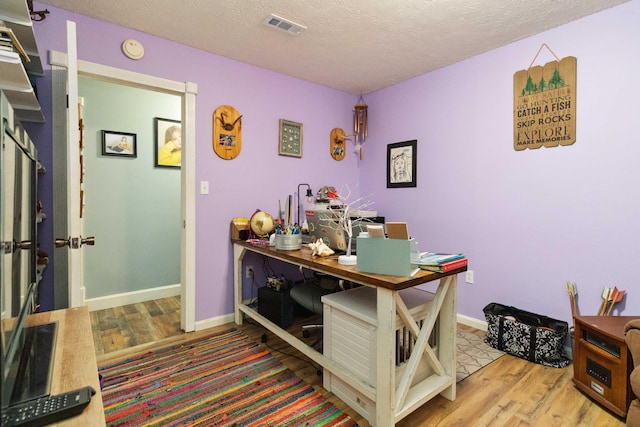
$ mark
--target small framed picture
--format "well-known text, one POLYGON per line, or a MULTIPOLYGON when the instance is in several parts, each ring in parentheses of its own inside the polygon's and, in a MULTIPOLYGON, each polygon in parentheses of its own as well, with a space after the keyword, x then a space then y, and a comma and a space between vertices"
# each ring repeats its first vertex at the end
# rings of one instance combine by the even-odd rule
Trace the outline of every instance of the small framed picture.
POLYGON ((181 168, 181 121, 161 118, 154 118, 155 136, 155 167, 181 168))
POLYGON ((283 119, 280 119, 279 142, 278 148, 279 148, 278 154, 285 156, 302 157, 303 129, 303 124, 283 119))
POLYGON ((387 145, 387 188, 416 187, 417 179, 416 173, 417 171, 416 165, 417 161, 417 140, 408 141, 390 144, 387 145))
POLYGON ((119 132, 106 130, 102 130, 102 155, 108 156, 127 157, 137 157, 136 134, 132 133, 119 132))

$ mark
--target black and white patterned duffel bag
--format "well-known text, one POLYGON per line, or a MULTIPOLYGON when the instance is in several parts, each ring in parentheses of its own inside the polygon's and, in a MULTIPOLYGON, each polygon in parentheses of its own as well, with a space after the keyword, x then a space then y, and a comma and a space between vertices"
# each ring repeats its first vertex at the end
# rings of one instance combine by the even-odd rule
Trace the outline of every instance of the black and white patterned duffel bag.
POLYGON ((484 341, 492 347, 521 358, 550 367, 564 367, 572 362, 566 356, 564 347, 569 328, 566 322, 496 303, 490 303, 483 309, 488 325, 488 329, 484 341))

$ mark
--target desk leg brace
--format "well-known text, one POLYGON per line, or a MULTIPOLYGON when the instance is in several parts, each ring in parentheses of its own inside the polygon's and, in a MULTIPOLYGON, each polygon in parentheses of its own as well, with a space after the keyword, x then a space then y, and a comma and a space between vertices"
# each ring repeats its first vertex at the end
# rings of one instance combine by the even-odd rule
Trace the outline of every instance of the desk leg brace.
MULTIPOLYGON (((450 349, 455 347, 455 330, 451 331, 452 323, 455 327, 455 319, 448 318, 455 315, 455 293, 456 287, 455 276, 450 276, 441 280, 435 295, 430 309, 421 329, 411 315, 399 294, 395 293, 395 300, 398 313, 404 323, 417 338, 414 349, 408 361, 407 366, 396 391, 396 408, 400 409, 400 415, 410 413, 418 403, 411 404, 412 407, 405 407, 407 398, 411 390, 411 386, 422 358, 431 366, 436 377, 433 381, 435 390, 441 391, 443 386, 449 390, 443 396, 451 400, 455 399, 455 352, 450 349), (439 335, 438 344, 440 359, 429 345, 429 338, 433 330, 436 320, 441 312, 441 330, 439 335)), ((421 401, 418 395, 409 400, 421 401)))
POLYGON ((234 255, 233 260, 234 258, 234 307, 235 323, 238 325, 242 325, 243 321, 243 314, 239 308, 242 303, 243 305, 243 287, 242 289, 243 280, 242 275, 243 259, 246 252, 246 249, 239 245, 234 244, 233 247, 234 255))
MULTIPOLYGON (((441 308, 443 300, 443 293, 447 292, 448 284, 442 287, 439 287, 435 296, 428 314, 423 323, 422 329, 411 315, 400 295, 396 293, 396 303, 398 314, 401 318, 404 324, 409 328, 412 335, 418 337, 416 343, 415 348, 411 355, 416 354, 416 356, 409 359, 409 367, 412 363, 417 367, 420 357, 421 350, 424 346, 424 354, 426 361, 436 373, 438 375, 444 375, 445 371, 432 348, 428 344, 428 340, 431 335, 438 314, 441 308)), ((414 369, 409 368, 406 372, 400 386, 403 387, 403 383, 409 384, 413 379, 414 369), (411 378, 407 378, 410 374, 411 378)))

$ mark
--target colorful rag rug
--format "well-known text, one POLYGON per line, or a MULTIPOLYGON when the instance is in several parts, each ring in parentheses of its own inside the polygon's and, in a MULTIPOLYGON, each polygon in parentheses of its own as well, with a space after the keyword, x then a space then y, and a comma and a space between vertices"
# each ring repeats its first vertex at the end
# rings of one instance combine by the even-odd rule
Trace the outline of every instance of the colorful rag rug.
POLYGON ((293 373, 269 353, 242 332, 231 329, 152 352, 141 354, 101 366, 99 370, 104 379, 102 394, 107 426, 336 426, 358 426, 352 419, 293 373))

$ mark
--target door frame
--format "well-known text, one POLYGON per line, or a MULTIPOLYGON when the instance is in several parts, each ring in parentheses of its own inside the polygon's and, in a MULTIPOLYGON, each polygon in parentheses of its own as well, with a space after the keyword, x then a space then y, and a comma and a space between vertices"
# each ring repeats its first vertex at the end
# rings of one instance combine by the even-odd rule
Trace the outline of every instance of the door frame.
MULTIPOLYGON (((118 84, 181 96, 182 103, 182 137, 185 142, 183 146, 181 169, 181 211, 182 215, 181 248, 181 327, 186 332, 195 331, 195 257, 196 253, 195 244, 195 137, 195 97, 197 93, 197 84, 190 82, 179 82, 81 60, 77 60, 77 71, 78 75, 118 84)), ((66 53, 51 50, 49 57, 50 66, 68 70, 68 57, 66 53)), ((56 94, 56 85, 54 84, 52 105, 60 105, 58 97, 66 94, 56 94)), ((84 295, 81 289, 73 290, 84 295)), ((66 134, 63 142, 66 146, 66 134)), ((54 146, 56 143, 54 134, 54 146)))

